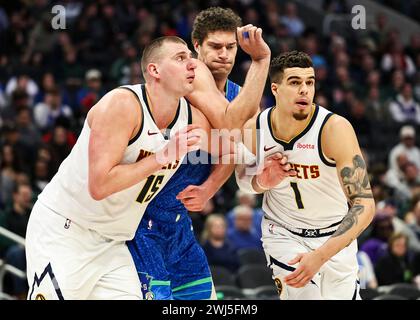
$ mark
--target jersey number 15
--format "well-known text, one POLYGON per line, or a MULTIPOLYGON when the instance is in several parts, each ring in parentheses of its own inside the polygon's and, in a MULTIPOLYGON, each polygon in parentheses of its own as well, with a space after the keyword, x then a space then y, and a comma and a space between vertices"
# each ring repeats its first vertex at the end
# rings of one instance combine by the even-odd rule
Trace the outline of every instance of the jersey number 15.
POLYGON ((147 202, 151 200, 155 194, 159 189, 164 179, 164 175, 152 175, 147 178, 147 179, 146 183, 145 183, 143 188, 139 194, 136 200, 138 202, 142 204, 147 202))

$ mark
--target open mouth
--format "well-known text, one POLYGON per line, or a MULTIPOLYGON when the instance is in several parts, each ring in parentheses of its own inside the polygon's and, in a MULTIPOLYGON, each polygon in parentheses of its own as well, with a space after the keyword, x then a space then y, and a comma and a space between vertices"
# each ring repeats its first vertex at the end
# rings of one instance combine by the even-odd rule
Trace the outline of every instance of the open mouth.
POLYGON ((302 107, 305 107, 309 105, 310 104, 306 101, 300 100, 301 101, 297 101, 296 104, 302 107))

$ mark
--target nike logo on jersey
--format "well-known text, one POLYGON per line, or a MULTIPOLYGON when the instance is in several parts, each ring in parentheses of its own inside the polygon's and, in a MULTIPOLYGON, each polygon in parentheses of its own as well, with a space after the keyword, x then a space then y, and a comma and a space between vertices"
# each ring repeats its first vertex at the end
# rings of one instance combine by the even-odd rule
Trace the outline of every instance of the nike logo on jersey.
POLYGON ((150 132, 150 130, 148 130, 148 134, 149 136, 158 134, 158 132, 150 132))
POLYGON ((266 152, 274 148, 276 146, 272 146, 270 147, 264 146, 264 151, 266 152))

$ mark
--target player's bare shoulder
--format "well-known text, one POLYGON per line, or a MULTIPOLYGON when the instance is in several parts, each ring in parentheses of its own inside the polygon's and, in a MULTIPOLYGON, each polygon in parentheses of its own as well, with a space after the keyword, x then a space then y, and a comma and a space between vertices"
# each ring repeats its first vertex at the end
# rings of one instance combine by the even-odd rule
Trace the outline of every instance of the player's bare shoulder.
POLYGON ((321 139, 322 149, 324 153, 328 158, 335 159, 344 153, 347 153, 346 150, 358 150, 358 143, 356 135, 352 125, 347 119, 339 115, 333 114, 327 121, 321 133, 321 139))
POLYGON ((142 118, 140 103, 134 92, 123 88, 116 88, 107 93, 92 107, 87 116, 88 123, 91 129, 94 122, 98 122, 102 125, 111 122, 116 122, 120 119, 126 123, 126 126, 132 128, 137 128, 141 122, 142 118))

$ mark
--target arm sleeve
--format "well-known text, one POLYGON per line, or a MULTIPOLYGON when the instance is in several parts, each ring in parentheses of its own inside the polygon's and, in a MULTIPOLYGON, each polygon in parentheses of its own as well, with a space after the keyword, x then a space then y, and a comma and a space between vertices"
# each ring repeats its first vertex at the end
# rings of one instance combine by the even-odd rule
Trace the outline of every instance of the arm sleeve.
POLYGON ((241 191, 248 193, 258 194, 252 187, 252 180, 255 175, 256 170, 252 170, 256 165, 256 158, 254 154, 247 149, 245 145, 242 142, 238 144, 238 156, 239 164, 236 165, 235 170, 235 175, 236 181, 241 191))

